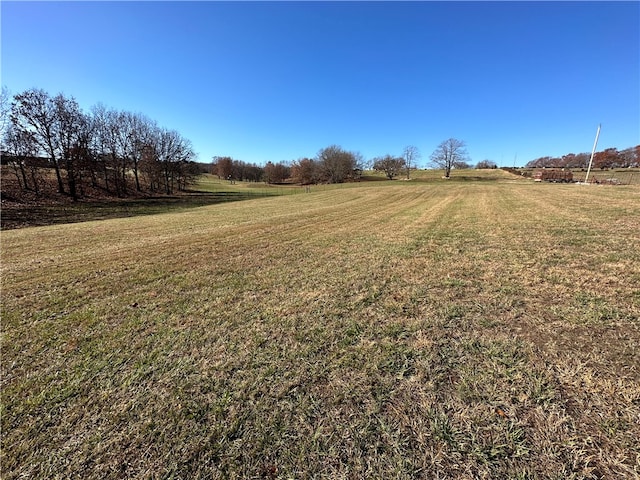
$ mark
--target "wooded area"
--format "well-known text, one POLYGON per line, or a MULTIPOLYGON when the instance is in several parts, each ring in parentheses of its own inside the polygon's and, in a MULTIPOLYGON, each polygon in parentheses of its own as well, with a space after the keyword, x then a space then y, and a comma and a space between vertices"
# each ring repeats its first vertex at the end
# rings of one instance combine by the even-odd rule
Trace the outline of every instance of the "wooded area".
MULTIPOLYGON (((59 193, 67 194, 76 200, 83 196, 86 188, 98 188, 111 195, 126 196, 132 192, 157 192, 170 194, 177 190, 184 190, 201 171, 197 164, 191 142, 176 131, 161 127, 154 121, 142 114, 115 110, 100 104, 95 106, 88 112, 83 111, 76 100, 61 93, 53 97, 42 89, 31 89, 14 96, 8 108, 3 108, 3 135, 2 150, 3 164, 11 165, 22 188, 38 194, 52 169, 55 174, 59 193)), ((3 98, 3 105, 9 103, 3 98)))

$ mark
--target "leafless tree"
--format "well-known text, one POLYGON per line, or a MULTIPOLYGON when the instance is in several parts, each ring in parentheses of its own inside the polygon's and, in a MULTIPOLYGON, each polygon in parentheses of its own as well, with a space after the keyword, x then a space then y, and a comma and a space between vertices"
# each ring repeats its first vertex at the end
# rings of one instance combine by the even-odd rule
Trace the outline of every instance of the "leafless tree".
POLYGON ((87 137, 91 134, 88 130, 89 126, 89 122, 80 108, 76 100, 72 97, 66 97, 62 94, 59 94, 52 99, 54 105, 56 142, 59 149, 59 155, 66 171, 67 183, 69 187, 69 192, 74 200, 78 200, 78 186, 80 179, 79 160, 79 151, 83 145, 87 144, 87 137))
POLYGON ((373 159, 373 166, 374 170, 384 172, 387 178, 391 180, 400 173, 400 172, 405 166, 405 159, 401 157, 395 157, 388 154, 381 157, 377 157, 373 159))
POLYGON ((453 166, 455 170, 456 169, 461 170, 468 169, 472 168, 472 166, 469 162, 460 160, 462 161, 456 161, 453 166))
POLYGON ((418 148, 412 145, 404 147, 403 153, 403 157, 405 164, 407 179, 411 178, 410 177, 410 170, 417 167, 417 161, 421 158, 421 154, 418 148))
POLYGON ((444 169, 446 178, 450 177, 451 169, 456 167, 456 164, 462 165, 462 163, 468 164, 468 154, 466 150, 466 146, 464 142, 451 137, 448 140, 443 141, 431 155, 430 158, 432 164, 440 168, 444 169))
POLYGON ((625 168, 636 166, 640 163, 640 145, 635 147, 631 147, 620 151, 619 155, 621 166, 625 168))
POLYGON ((366 161, 365 157, 361 152, 355 151, 356 152, 351 152, 353 156, 353 173, 352 177, 355 179, 360 179, 362 175, 363 170, 365 169, 366 161))
POLYGON ((176 131, 161 128, 155 136, 155 159, 159 164, 162 172, 165 194, 172 194, 175 186, 181 187, 181 183, 182 167, 187 163, 193 160, 195 156, 190 142, 184 138, 176 131))
POLYGON ((32 190, 39 194, 38 176, 37 173, 37 156, 39 148, 32 132, 18 129, 10 124, 3 136, 3 155, 7 154, 8 160, 8 164, 12 166, 18 181, 22 188, 26 190, 32 190), (28 179, 27 171, 30 173, 31 183, 28 179))
POLYGON ((119 142, 121 153, 123 158, 121 164, 123 179, 126 180, 128 172, 132 171, 137 191, 141 191, 139 175, 139 167, 145 146, 151 142, 153 137, 152 133, 156 126, 152 120, 141 114, 136 114, 128 112, 123 112, 118 116, 119 124, 119 142))
POLYGON ((95 187, 99 187, 98 177, 102 175, 104 182, 104 187, 106 191, 110 192, 109 174, 113 160, 117 154, 115 129, 117 112, 109 109, 102 104, 97 104, 91 108, 90 118, 93 133, 91 145, 95 157, 93 167, 90 173, 92 185, 95 187))
POLYGON ((351 152, 346 151, 341 146, 333 145, 320 150, 317 155, 317 159, 323 180, 329 183, 341 183, 350 178, 353 178, 358 167, 356 156, 351 152))
POLYGON ((215 170, 215 174, 221 179, 228 179, 232 176, 233 168, 233 159, 228 156, 214 156, 212 160, 215 170))
POLYGON ((497 164, 493 161, 486 159, 476 164, 475 168, 478 169, 493 169, 497 168, 497 164))
POLYGON ((281 183, 290 176, 291 172, 290 168, 282 162, 275 163, 269 162, 265 165, 264 172, 264 178, 267 183, 281 183))
MULTIPOLYGON (((183 189, 192 181, 199 168, 194 162, 196 156, 191 143, 177 132, 159 127, 154 122, 143 115, 109 109, 99 104, 91 109, 91 114, 85 114, 75 99, 61 94, 51 98, 44 90, 31 89, 13 97, 9 117, 9 126, 12 131, 13 148, 23 151, 27 147, 35 149, 31 156, 44 156, 55 169, 59 193, 68 193, 75 199, 84 194, 84 189, 90 177, 92 187, 97 187, 104 176, 104 189, 126 196, 134 178, 136 190, 143 191, 139 174, 142 170, 152 190, 163 187, 168 194, 175 188, 183 189)), ((23 185, 28 186, 25 163, 17 163, 17 171, 23 185)), ((3 143, 9 136, 3 135, 3 143)))
POLYGON ((19 94, 15 95, 12 104, 10 118, 13 125, 20 130, 32 133, 37 143, 54 167, 59 191, 61 193, 65 193, 64 185, 59 164, 59 148, 57 132, 57 121, 56 106, 48 94, 43 89, 31 89, 19 94))

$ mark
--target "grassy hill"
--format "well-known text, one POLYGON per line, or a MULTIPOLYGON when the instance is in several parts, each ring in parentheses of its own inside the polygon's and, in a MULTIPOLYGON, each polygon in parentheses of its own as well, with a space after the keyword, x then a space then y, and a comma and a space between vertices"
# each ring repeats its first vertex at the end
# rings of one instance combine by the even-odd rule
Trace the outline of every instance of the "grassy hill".
MULTIPOLYGON (((2 478, 633 478, 640 475, 637 440, 640 436, 640 191, 636 188, 537 184, 507 177, 502 181, 400 181, 314 187, 307 193, 263 197, 150 215, 2 231, 2 478)), ((211 191, 224 187, 209 178, 200 188, 211 191)))

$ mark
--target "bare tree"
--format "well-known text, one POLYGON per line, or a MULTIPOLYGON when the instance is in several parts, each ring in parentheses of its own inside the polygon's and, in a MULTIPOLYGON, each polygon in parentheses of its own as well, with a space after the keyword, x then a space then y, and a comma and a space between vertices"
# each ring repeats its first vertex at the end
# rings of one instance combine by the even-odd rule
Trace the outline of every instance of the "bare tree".
POLYGON ((215 172, 219 179, 230 179, 232 175, 233 169, 233 159, 228 156, 213 156, 212 162, 215 167, 215 172))
POLYGON ((406 178, 409 179, 410 177, 410 170, 417 167, 417 161, 421 158, 421 154, 418 148, 412 145, 404 147, 403 154, 403 158, 405 163, 406 171, 406 178))
POLYGON ((354 179, 360 179, 366 164, 366 160, 364 156, 361 152, 355 151, 356 152, 351 152, 353 156, 353 175, 352 175, 354 179))
POLYGON ((88 143, 85 138, 89 135, 87 118, 81 110, 77 102, 73 97, 67 98, 63 94, 59 94, 51 100, 54 106, 56 143, 59 149, 59 155, 66 171, 67 183, 69 187, 69 192, 74 200, 78 200, 78 185, 80 181, 78 160, 80 146, 88 143))
POLYGON ((451 169, 456 167, 456 164, 460 165, 467 164, 468 158, 468 154, 466 150, 466 146, 464 142, 451 137, 450 139, 443 141, 434 152, 430 155, 431 163, 434 165, 444 169, 446 178, 450 177, 451 169))
POLYGON ((472 166, 469 162, 460 160, 461 161, 458 161, 454 162, 453 167, 454 169, 461 170, 468 169, 472 168, 472 166))
POLYGON ((26 190, 32 190, 39 194, 39 188, 37 174, 37 160, 36 158, 39 148, 32 132, 27 131, 16 128, 10 124, 3 136, 3 156, 7 154, 8 164, 12 166, 18 181, 22 188, 26 190), (31 187, 27 175, 27 169, 30 173, 32 186, 31 187))
POLYGON ((244 179, 248 181, 255 182, 259 182, 263 178, 264 172, 264 168, 253 163, 251 164, 246 164, 244 168, 244 179))
POLYGON ((57 120, 56 107, 49 95, 43 89, 31 89, 19 94, 15 95, 12 104, 10 119, 15 127, 21 130, 31 132, 39 146, 47 155, 55 170, 59 193, 66 193, 61 173, 58 154, 59 150, 57 131, 57 120))
POLYGON ((391 180, 400 173, 400 172, 405 166, 405 159, 401 157, 395 157, 388 154, 382 157, 377 157, 373 159, 373 169, 377 171, 381 171, 385 173, 386 177, 391 180))
POLYGON ((152 139, 152 130, 157 127, 154 122, 142 114, 136 114, 129 112, 121 112, 118 116, 118 128, 119 134, 118 139, 119 147, 122 157, 120 165, 124 188, 126 188, 126 180, 128 173, 132 171, 137 191, 142 191, 139 176, 139 164, 141 160, 145 145, 149 144, 152 139))
POLYGON ((39 146, 41 151, 45 152, 55 169, 59 193, 65 193, 61 169, 65 169, 69 192, 75 201, 78 197, 78 185, 80 172, 78 166, 80 150, 84 145, 88 148, 90 133, 90 126, 88 120, 73 97, 69 98, 60 93, 52 99, 45 91, 37 89, 31 89, 15 96, 12 105, 10 117, 13 127, 26 136, 31 136, 39 146))
MULTIPOLYGON (((39 156, 46 157, 47 166, 55 167, 59 193, 68 193, 76 200, 83 194, 88 178, 96 188, 104 175, 104 189, 126 196, 133 177, 137 191, 143 191, 138 171, 144 174, 152 190, 163 187, 166 193, 171 193, 175 187, 182 190, 194 179, 199 167, 193 162, 196 156, 191 143, 176 132, 158 127, 155 123, 143 115, 117 111, 98 105, 93 108, 90 115, 84 113, 74 98, 60 94, 52 98, 44 90, 31 89, 13 97, 8 122, 13 133, 11 137, 12 146, 24 158, 26 149, 34 159, 39 156)), ((14 164, 20 181, 27 188, 28 178, 24 160, 14 164)), ((6 89, 3 89, 0 107, 0 126, 4 126, 6 89)), ((9 139, 8 135, 2 135, 3 146, 9 139)))
POLYGON ((267 183, 281 183, 290 176, 291 172, 290 168, 288 166, 281 162, 274 164, 272 162, 268 162, 265 166, 264 171, 264 178, 267 183))
POLYGON ((621 167, 627 168, 638 165, 640 161, 640 146, 636 147, 632 147, 624 149, 619 152, 619 156, 621 161, 621 167))
POLYGON ((497 168, 497 164, 493 161, 486 159, 476 164, 475 168, 478 169, 493 169, 497 168))
POLYGON ((160 166, 164 183, 164 189, 166 194, 172 194, 176 185, 180 188, 183 188, 183 182, 181 182, 183 172, 182 168, 196 157, 190 141, 182 137, 177 131, 161 128, 155 138, 155 158, 160 166))
POLYGON ((117 153, 115 131, 117 112, 107 109, 103 104, 98 104, 92 107, 90 119, 94 134, 92 138, 92 149, 95 155, 95 160, 92 171, 90 173, 93 187, 98 187, 98 176, 102 175, 104 179, 104 188, 110 193, 109 174, 111 165, 117 153))
POLYGON ((161 168, 156 151, 156 138, 157 130, 154 130, 148 144, 145 145, 142 150, 142 155, 139 166, 141 175, 145 180, 151 192, 155 192, 160 189, 162 174, 161 168))
POLYGON ((357 160, 354 154, 345 150, 341 146, 333 145, 319 151, 317 155, 317 159, 323 179, 329 183, 341 183, 350 178, 354 177, 357 167, 357 160))

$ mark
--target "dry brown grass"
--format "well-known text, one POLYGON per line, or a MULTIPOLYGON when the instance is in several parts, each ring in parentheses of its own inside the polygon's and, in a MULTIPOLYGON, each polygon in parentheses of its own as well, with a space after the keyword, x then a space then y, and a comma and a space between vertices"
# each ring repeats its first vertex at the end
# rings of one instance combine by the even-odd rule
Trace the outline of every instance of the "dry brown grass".
POLYGON ((2 477, 8 478, 637 478, 640 474, 637 440, 640 436, 640 191, 636 188, 484 182, 446 183, 392 182, 339 187, 305 194, 198 208, 179 213, 2 232, 2 477))

